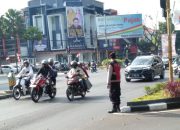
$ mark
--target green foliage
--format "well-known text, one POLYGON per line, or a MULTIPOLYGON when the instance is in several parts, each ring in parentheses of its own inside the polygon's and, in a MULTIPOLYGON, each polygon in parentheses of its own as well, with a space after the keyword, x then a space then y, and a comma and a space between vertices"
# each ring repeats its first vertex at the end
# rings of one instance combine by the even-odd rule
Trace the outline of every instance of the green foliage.
POLYGON ((24 32, 25 28, 23 14, 22 16, 21 12, 14 9, 9 9, 5 14, 6 21, 9 27, 10 27, 9 31, 11 35, 12 36, 16 37, 17 35, 21 36, 24 32))
POLYGON ((10 28, 7 23, 7 19, 5 19, 3 15, 0 17, 0 37, 5 37, 3 36, 7 35, 8 32, 10 28))
MULTIPOLYGON (((108 64, 112 61, 110 59, 106 59, 102 61, 102 65, 105 66, 110 65, 108 64)), ((117 62, 121 65, 123 65, 121 64, 125 61, 121 59, 116 59, 117 62)))
POLYGON ((146 95, 135 99, 133 99, 133 102, 143 101, 152 100, 156 100, 160 99, 169 98, 168 96, 164 94, 164 90, 161 90, 155 93, 150 95, 146 95))
POLYGON ((29 40, 33 40, 31 41, 37 40, 38 41, 42 39, 42 33, 37 29, 39 28, 33 27, 29 27, 25 32, 24 37, 23 35, 24 39, 29 40))
POLYGON ((166 83, 160 83, 156 84, 156 85, 152 87, 148 86, 145 86, 145 91, 147 95, 151 95, 158 92, 158 91, 162 90, 166 87, 166 83))
MULTIPOLYGON (((167 32, 167 23, 165 22, 159 22, 159 30, 160 34, 166 34, 167 32)), ((173 25, 171 21, 171 32, 173 32, 175 28, 174 23, 173 25)))

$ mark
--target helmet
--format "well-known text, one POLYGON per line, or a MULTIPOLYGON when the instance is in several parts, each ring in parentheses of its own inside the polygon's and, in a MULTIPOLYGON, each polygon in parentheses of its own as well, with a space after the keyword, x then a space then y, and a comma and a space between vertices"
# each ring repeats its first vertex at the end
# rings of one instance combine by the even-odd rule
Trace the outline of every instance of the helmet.
POLYGON ((51 58, 49 58, 48 61, 48 63, 54 63, 54 60, 51 58))
POLYGON ((42 60, 41 64, 45 64, 44 65, 48 64, 48 61, 46 60, 42 60))
POLYGON ((29 65, 29 61, 25 60, 23 63, 24 64, 22 65, 27 64, 28 67, 29 65))
POLYGON ((74 68, 76 68, 78 65, 76 61, 71 61, 70 65, 74 68))

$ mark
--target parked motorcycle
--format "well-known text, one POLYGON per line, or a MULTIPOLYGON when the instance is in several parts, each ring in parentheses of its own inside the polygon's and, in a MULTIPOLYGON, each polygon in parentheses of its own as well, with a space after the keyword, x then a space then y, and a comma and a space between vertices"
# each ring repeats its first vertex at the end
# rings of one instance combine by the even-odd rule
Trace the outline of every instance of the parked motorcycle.
POLYGON ((32 88, 31 95, 32 100, 36 103, 38 102, 41 96, 43 96, 43 94, 48 94, 51 99, 53 99, 56 95, 56 89, 54 85, 52 83, 49 78, 44 77, 44 76, 41 75, 39 76, 34 80, 30 86, 32 88))
POLYGON ((81 76, 77 75, 75 75, 71 78, 67 76, 66 75, 67 81, 67 83, 68 87, 66 91, 66 95, 69 101, 73 101, 74 100, 74 96, 82 96, 80 97, 84 98, 86 94, 86 90, 82 87, 81 83, 82 79, 81 76))
POLYGON ((15 78, 18 78, 16 82, 16 84, 13 88, 13 97, 15 100, 19 100, 21 96, 23 96, 30 95, 31 91, 31 88, 29 87, 30 83, 30 81, 26 81, 25 83, 26 89, 26 91, 24 90, 25 88, 23 88, 21 84, 20 84, 23 79, 24 81, 26 76, 22 77, 23 76, 18 76, 15 78), (23 92, 25 91, 25 93, 23 92))

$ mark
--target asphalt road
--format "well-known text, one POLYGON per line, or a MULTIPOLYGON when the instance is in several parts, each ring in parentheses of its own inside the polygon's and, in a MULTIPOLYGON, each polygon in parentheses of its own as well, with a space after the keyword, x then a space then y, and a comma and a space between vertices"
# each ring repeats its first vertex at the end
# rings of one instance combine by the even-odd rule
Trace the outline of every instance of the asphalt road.
MULTIPOLYGON (((107 112, 111 107, 108 96, 108 91, 106 88, 106 71, 101 69, 98 73, 94 73, 90 75, 93 86, 91 90, 84 99, 78 98, 77 97, 75 101, 71 102, 68 101, 65 94, 66 88, 66 79, 62 75, 58 80, 57 86, 58 90, 57 96, 54 100, 50 100, 49 97, 45 97, 41 98, 40 102, 36 103, 32 102, 29 96, 23 98, 18 101, 11 99, 0 100, 0 130, 30 130, 34 129, 39 130, 99 130, 148 130, 152 129, 157 130, 161 129, 164 130, 168 129, 175 130, 180 129, 179 123, 180 111, 170 111, 158 113, 144 113, 122 114, 120 113, 115 115, 113 114, 108 114, 107 112)), ((152 85, 158 82, 162 82, 168 79, 166 78, 163 80, 155 79, 155 82, 147 82, 140 80, 135 80, 129 83, 125 82, 123 74, 122 75, 122 81, 121 85, 122 89, 122 106, 127 104, 125 103, 135 98, 144 95, 144 86, 152 85)))

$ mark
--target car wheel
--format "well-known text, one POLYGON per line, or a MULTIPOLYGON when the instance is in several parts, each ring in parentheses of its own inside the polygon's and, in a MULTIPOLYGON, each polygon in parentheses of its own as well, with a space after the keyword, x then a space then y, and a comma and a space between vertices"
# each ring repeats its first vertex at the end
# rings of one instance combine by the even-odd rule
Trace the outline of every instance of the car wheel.
POLYGON ((160 79, 164 79, 164 74, 165 76, 164 72, 165 73, 163 69, 160 76, 160 79))
POLYGON ((131 80, 132 79, 126 78, 126 82, 130 82, 131 80))
POLYGON ((153 71, 149 79, 150 81, 154 81, 154 73, 153 71))

